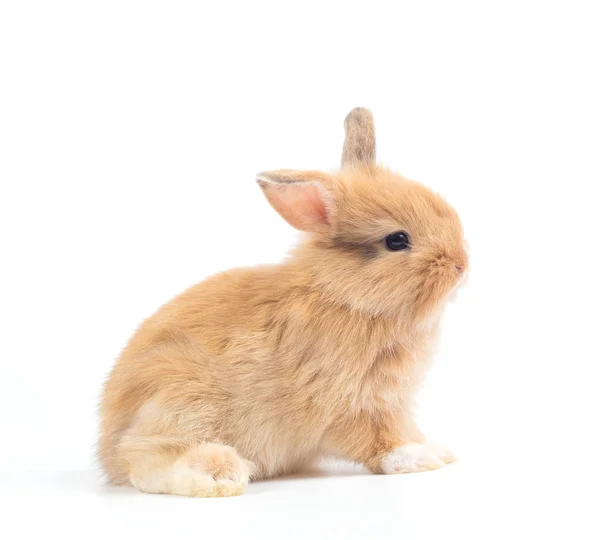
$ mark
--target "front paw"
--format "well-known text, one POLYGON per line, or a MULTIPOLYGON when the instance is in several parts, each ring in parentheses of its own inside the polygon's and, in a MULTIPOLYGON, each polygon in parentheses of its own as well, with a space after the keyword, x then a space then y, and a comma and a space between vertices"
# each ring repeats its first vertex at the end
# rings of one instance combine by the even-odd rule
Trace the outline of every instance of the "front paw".
POLYGON ((383 459, 380 465, 380 470, 385 474, 394 474, 416 472, 438 469, 445 464, 454 462, 455 458, 452 453, 439 443, 431 442, 427 442, 422 444, 409 444, 399 447, 394 450, 383 459))

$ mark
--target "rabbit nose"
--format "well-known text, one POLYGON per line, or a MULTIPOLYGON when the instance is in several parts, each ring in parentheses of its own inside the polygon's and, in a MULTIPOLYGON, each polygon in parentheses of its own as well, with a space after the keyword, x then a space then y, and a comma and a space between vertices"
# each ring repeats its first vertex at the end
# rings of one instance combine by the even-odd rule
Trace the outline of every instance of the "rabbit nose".
POLYGON ((460 275, 462 274, 464 270, 464 266, 462 265, 456 265, 455 268, 458 274, 460 275))

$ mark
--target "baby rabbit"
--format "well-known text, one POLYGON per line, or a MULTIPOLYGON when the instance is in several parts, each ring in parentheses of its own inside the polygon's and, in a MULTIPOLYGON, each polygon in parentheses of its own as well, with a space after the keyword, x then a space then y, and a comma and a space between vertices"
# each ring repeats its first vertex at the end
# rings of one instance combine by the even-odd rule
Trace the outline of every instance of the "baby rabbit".
POLYGON ((371 112, 360 108, 352 110, 345 121, 346 136, 341 169, 336 173, 284 170, 259 173, 257 181, 271 205, 290 225, 308 234, 287 260, 279 265, 226 271, 192 287, 159 310, 141 325, 118 360, 105 386, 101 407, 100 461, 112 483, 131 485, 145 492, 205 497, 241 495, 250 479, 257 480, 297 471, 323 455, 332 455, 362 463, 375 473, 395 474, 435 469, 455 459, 444 447, 426 441, 412 419, 413 398, 422 381, 436 337, 440 315, 450 294, 456 289, 468 264, 459 216, 442 198, 420 185, 376 165, 374 127, 371 112))

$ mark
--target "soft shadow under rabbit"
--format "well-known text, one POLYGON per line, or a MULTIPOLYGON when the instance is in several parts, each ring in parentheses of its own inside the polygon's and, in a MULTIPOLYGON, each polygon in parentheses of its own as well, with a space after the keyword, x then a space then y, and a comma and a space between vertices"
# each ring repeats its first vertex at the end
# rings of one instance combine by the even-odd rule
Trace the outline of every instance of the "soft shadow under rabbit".
POLYGON ((427 442, 412 419, 413 398, 422 381, 436 337, 439 318, 448 297, 456 288, 468 264, 458 215, 442 198, 420 185, 376 165, 374 127, 370 111, 356 108, 345 118, 346 136, 341 169, 335 173, 282 170, 258 174, 257 181, 271 204, 288 223, 307 235, 287 260, 279 265, 228 271, 208 279, 184 292, 143 323, 130 341, 107 380, 101 405, 100 461, 112 483, 130 484, 145 492, 200 496, 228 496, 242 493, 249 481, 297 471, 325 453, 360 462, 375 472, 390 474, 431 470, 454 460, 452 454, 439 445, 427 442))

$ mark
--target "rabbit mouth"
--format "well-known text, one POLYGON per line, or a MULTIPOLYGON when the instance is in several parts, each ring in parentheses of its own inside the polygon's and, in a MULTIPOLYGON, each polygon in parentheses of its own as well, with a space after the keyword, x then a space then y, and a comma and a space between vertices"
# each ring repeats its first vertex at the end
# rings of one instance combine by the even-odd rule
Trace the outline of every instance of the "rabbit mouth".
POLYGON ((414 315, 419 319, 421 325, 427 321, 436 320, 442 310, 444 305, 455 297, 458 290, 466 279, 467 273, 465 264, 458 264, 452 260, 436 261, 428 268, 430 270, 421 287, 416 298, 414 315), (461 266, 460 270, 457 266, 461 266))
POLYGON ((468 273, 463 271, 458 278, 455 284, 450 291, 446 297, 446 301, 450 302, 454 302, 457 297, 459 289, 462 288, 467 281, 468 277, 468 273))

